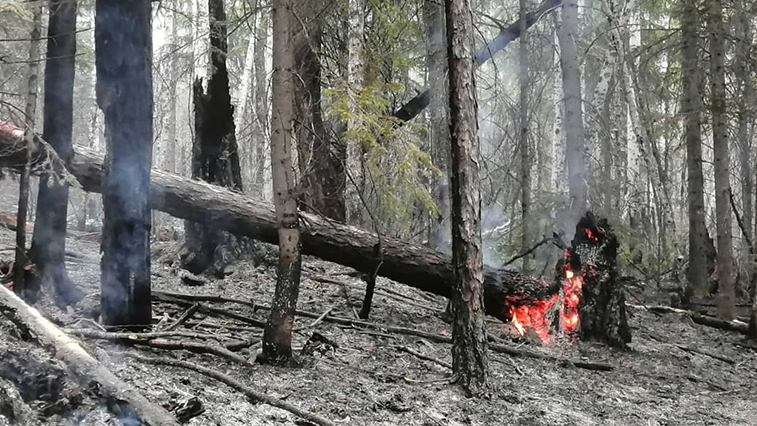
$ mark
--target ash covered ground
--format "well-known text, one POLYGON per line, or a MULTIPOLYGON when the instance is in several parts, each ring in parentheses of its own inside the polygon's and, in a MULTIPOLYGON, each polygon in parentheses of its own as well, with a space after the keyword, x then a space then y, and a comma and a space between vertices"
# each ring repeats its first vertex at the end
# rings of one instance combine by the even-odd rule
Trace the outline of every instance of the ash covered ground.
MULTIPOLYGON (((150 401, 167 406, 196 396, 203 404, 205 412, 189 420, 188 425, 309 425, 285 410, 249 401, 244 395, 208 377, 180 368, 147 365, 121 354, 125 352, 182 359, 222 371, 252 387, 341 424, 382 425, 757 425, 757 352, 742 345, 744 336, 699 325, 680 314, 656 314, 630 307, 633 341, 628 352, 613 351, 599 344, 560 342, 548 347, 516 340, 510 325, 488 320, 489 333, 518 345, 558 356, 613 364, 614 372, 591 371, 547 360, 512 357, 492 352, 490 356, 494 390, 488 398, 467 398, 450 382, 450 369, 400 350, 401 346, 450 363, 450 345, 388 331, 351 327, 323 321, 312 327, 313 318, 297 318, 294 347, 300 350, 316 331, 337 345, 321 345, 312 355, 303 356, 300 368, 283 368, 261 365, 242 366, 214 356, 169 350, 157 350, 85 339, 81 343, 121 378, 137 387, 150 401), (734 364, 681 349, 677 345, 694 347, 734 360, 734 364)), ((64 366, 33 342, 25 341, 12 323, 0 316, 0 373, 0 424, 65 424, 104 425, 120 423, 96 400, 66 375, 64 366), (38 377, 29 386, 47 389, 47 393, 27 392, 12 379, 24 367, 26 377, 38 377), (30 410, 28 419, 14 423, 3 416, 14 403, 30 410)), ((175 241, 153 241, 153 280, 154 290, 230 297, 269 304, 275 287, 275 248, 269 247, 262 263, 238 262, 226 279, 190 287, 181 281, 174 266, 180 244, 175 241)), ((298 309, 353 319, 362 299, 363 282, 349 275, 349 269, 306 256, 298 309)), ((449 336, 451 328, 440 319, 446 300, 379 278, 370 322, 412 328, 449 336)), ((99 295, 99 234, 70 232, 67 244, 70 276, 88 295, 77 307, 64 313, 45 298, 37 307, 63 327, 81 327, 96 308, 99 295)), ((259 339, 262 329, 235 330, 250 325, 197 313, 190 323, 193 331, 215 333, 230 340, 259 339)), ((154 322, 175 320, 187 308, 170 303, 154 302, 154 322)), ((267 312, 241 304, 204 303, 265 321, 267 312)), ((15 234, 0 227, 0 260, 11 260, 15 234)), ((239 350, 240 355, 253 359, 260 345, 239 350)))

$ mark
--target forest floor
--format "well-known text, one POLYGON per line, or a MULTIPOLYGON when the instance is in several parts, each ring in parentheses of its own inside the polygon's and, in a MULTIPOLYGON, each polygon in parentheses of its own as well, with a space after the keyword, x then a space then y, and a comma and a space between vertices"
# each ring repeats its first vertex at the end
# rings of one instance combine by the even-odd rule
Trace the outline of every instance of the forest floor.
MULTIPOLYGON (((634 337, 628 352, 612 350, 598 344, 563 341, 544 347, 516 338, 510 325, 488 319, 488 331, 512 344, 560 357, 610 363, 614 371, 590 371, 554 361, 490 353, 493 391, 488 398, 468 398, 449 382, 450 369, 399 349, 403 347, 451 363, 451 345, 379 329, 365 329, 323 321, 312 327, 313 318, 297 318, 293 347, 301 349, 315 330, 337 345, 323 345, 311 355, 302 356, 302 365, 294 368, 236 364, 215 356, 128 346, 86 339, 81 342, 119 377, 140 389, 149 400, 166 406, 194 396, 203 402, 205 413, 191 419, 188 425, 309 425, 288 412, 267 405, 251 403, 243 394, 210 378, 182 368, 148 365, 119 353, 134 352, 155 357, 181 358, 225 373, 259 390, 344 425, 757 425, 757 352, 741 345, 742 335, 695 324, 687 317, 679 314, 654 314, 642 309, 628 308, 634 337), (726 357, 730 362, 680 349, 677 345, 692 347, 726 357)), ((226 279, 190 287, 183 283, 169 263, 176 258, 178 242, 157 240, 153 244, 153 290, 221 296, 269 304, 275 287, 275 249, 271 248, 260 265, 239 261, 226 279)), ((349 275, 349 268, 305 257, 298 309, 353 319, 362 299, 362 281, 349 275)), ((379 278, 370 321, 377 324, 406 327, 446 336, 451 334, 450 326, 440 319, 446 300, 379 278)), ((88 295, 75 309, 62 312, 46 299, 37 306, 62 327, 81 327, 99 302, 99 235, 71 232, 67 243, 70 254, 68 269, 71 277, 88 295)), ((51 410, 51 403, 29 402, 41 425, 65 424, 104 425, 119 423, 88 397, 51 410)), ((20 339, 12 323, 0 316, 0 375, 6 378, 20 357, 62 371, 59 363, 34 344, 20 339)), ((197 314, 192 319, 193 329, 235 339, 260 339, 260 329, 234 330, 228 327, 251 327, 241 322, 197 314)), ((168 303, 154 302, 154 321, 175 320, 187 308, 168 303)), ((265 321, 267 312, 239 304, 202 303, 265 321)), ((0 260, 11 259, 14 233, 0 227, 0 260)), ((238 351, 240 355, 254 360, 260 344, 238 351)), ((0 381, 0 413, 5 403, 0 381)), ((55 373, 43 372, 38 376, 55 377, 55 373)), ((0 415, 0 425, 9 423, 0 415)))

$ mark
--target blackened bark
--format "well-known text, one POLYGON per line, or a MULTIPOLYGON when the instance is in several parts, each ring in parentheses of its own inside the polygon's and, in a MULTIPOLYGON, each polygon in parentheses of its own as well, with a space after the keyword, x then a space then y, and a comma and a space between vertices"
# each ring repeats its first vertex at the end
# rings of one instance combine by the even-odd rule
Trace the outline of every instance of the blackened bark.
MULTIPOLYGON (((206 93, 200 79, 194 80, 193 93, 195 120, 195 136, 192 153, 192 178, 225 187, 238 192, 242 192, 242 181, 240 164, 230 92, 226 58, 228 46, 227 41, 226 16, 222 0, 209 0, 209 6, 212 73, 208 82, 206 93)), ((234 257, 240 243, 234 238, 211 224, 194 223, 186 222, 185 226, 186 236, 186 245, 181 254, 181 263, 184 268, 195 274, 207 272, 218 277, 222 277, 224 268, 230 257, 234 257)))
POLYGON ((102 186, 104 213, 102 237, 101 282, 101 316, 103 323, 111 325, 124 324, 151 324, 150 231, 150 209, 148 204, 150 185, 150 173, 153 133, 152 113, 153 109, 151 15, 151 2, 147 0, 117 1, 97 0, 95 28, 97 83, 97 102, 104 113, 107 147, 107 158, 102 186))
MULTIPOLYGON (((475 55, 475 69, 490 59, 494 54, 502 50, 512 41, 516 39, 520 36, 520 19, 501 30, 497 36, 485 46, 478 50, 475 55)), ((417 116, 431 103, 433 88, 429 88, 409 101, 392 115, 401 122, 406 122, 411 120, 417 116)), ((545 0, 534 12, 528 13, 526 22, 529 29, 532 26, 544 15, 557 8, 562 4, 562 0, 545 0)))
POLYGON ((576 232, 567 256, 567 264, 575 275, 582 277, 583 282, 581 299, 578 308, 580 315, 580 339, 602 341, 613 347, 624 349, 631 340, 631 332, 627 320, 625 297, 621 284, 617 261, 619 243, 613 230, 606 219, 597 219, 592 213, 588 213, 576 224, 576 232))
POLYGON ((471 6, 468 0, 447 0, 446 7, 447 48, 448 53, 451 150, 451 182, 452 262, 454 278, 452 282, 451 307, 453 318, 453 372, 462 387, 469 392, 478 393, 487 390, 489 373, 486 330, 484 320, 484 280, 480 222, 481 218, 480 184, 478 170, 477 111, 473 64, 473 30, 471 6))
MULTIPOLYGON (((73 154, 72 142, 73 122, 73 97, 76 45, 76 22, 77 4, 76 0, 50 0, 44 99, 44 130, 43 137, 55 150, 65 163, 69 162, 73 154)), ((30 257, 37 267, 37 279, 33 280, 35 288, 42 286, 53 289, 57 303, 64 306, 76 303, 83 297, 83 293, 75 286, 68 276, 64 261, 69 189, 67 185, 56 182, 49 174, 42 174, 40 178, 38 198, 38 207, 30 253, 30 257)))

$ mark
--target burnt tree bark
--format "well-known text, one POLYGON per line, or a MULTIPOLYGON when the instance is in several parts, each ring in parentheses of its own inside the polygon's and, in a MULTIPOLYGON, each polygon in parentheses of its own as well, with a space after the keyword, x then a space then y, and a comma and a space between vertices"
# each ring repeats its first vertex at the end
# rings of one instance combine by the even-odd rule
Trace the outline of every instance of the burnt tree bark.
MULTIPOLYGON (((235 131, 234 112, 231 100, 226 59, 228 46, 227 41, 226 16, 222 0, 208 0, 212 71, 205 90, 200 78, 196 79, 193 85, 193 93, 195 128, 195 138, 192 151, 192 178, 225 187, 238 192, 242 192, 242 181, 240 163, 235 131)), ((218 277, 222 277, 224 268, 230 256, 234 256, 239 244, 234 237, 213 226, 205 226, 197 223, 185 222, 186 244, 180 256, 182 267, 195 274, 207 272, 218 277)))
MULTIPOLYGON (((279 241, 274 207, 266 201, 247 197, 220 187, 152 169, 150 204, 152 208, 182 219, 210 224, 232 233, 275 244, 279 241)), ((302 253, 351 267, 365 273, 373 273, 376 267, 374 250, 378 240, 377 234, 354 227, 336 223, 308 213, 299 213, 302 223, 308 225, 301 228, 302 253)), ((451 258, 448 254, 383 236, 381 241, 383 257, 379 275, 421 290, 449 298, 451 293, 450 287, 453 277, 451 258)), ((484 266, 484 295, 487 314, 509 322, 509 308, 548 298, 558 292, 558 286, 506 269, 498 269, 484 266)), ((76 144, 74 155, 67 168, 75 176, 86 191, 101 192, 104 173, 103 161, 98 152, 76 144)), ((0 166, 18 168, 25 160, 23 131, 0 119, 0 166)), ((49 153, 36 145, 32 150, 34 170, 50 160, 49 153)))
POLYGON ((453 340, 452 356, 453 360, 453 373, 461 386, 470 393, 485 392, 489 386, 488 344, 484 316, 484 282, 481 231, 481 214, 480 183, 478 169, 477 111, 473 61, 473 29, 471 5, 468 0, 447 0, 446 5, 447 49, 449 74, 449 94, 451 149, 451 185, 452 259, 453 275, 451 301, 453 340))
MULTIPOLYGON (((76 45, 76 22, 77 0, 51 0, 49 6, 49 17, 44 99, 44 128, 43 137, 56 151, 66 164, 73 155, 72 139, 73 125, 73 97, 76 45)), ((77 303, 83 296, 83 292, 76 287, 68 276, 64 262, 69 188, 64 184, 58 183, 47 173, 40 176, 38 199, 37 205, 41 207, 37 212, 30 251, 30 259, 36 264, 37 273, 30 286, 36 291, 41 286, 54 290, 56 302, 63 306, 77 303)))
MULTIPOLYGON (((578 310, 580 316, 579 333, 580 339, 602 341, 613 347, 624 349, 631 340, 631 332, 627 320, 624 292, 620 284, 620 276, 617 264, 617 254, 619 243, 612 228, 606 219, 598 219, 590 212, 581 218, 576 226, 576 233, 566 257, 566 266, 577 276, 581 276, 583 283, 578 310)), ((560 276, 564 278, 564 270, 559 270, 560 276)))
POLYGON ((105 169, 102 184, 104 215, 102 235, 101 284, 101 313, 103 323, 111 325, 128 324, 151 324, 150 227, 150 209, 148 203, 150 188, 150 173, 153 133, 152 113, 153 109, 151 15, 151 2, 147 0, 119 1, 96 0, 95 39, 97 79, 97 102, 104 113, 107 149, 105 169))
POLYGON ((270 313, 263 337, 263 360, 278 364, 287 363, 291 358, 292 353, 291 342, 296 307, 299 291, 301 268, 301 241, 298 210, 294 192, 295 182, 292 169, 291 146, 293 132, 292 125, 294 113, 294 54, 292 50, 291 23, 293 19, 292 0, 274 0, 272 7, 273 27, 273 64, 272 99, 273 111, 271 121, 271 154, 275 212, 275 227, 279 249, 279 257, 276 286, 270 313))

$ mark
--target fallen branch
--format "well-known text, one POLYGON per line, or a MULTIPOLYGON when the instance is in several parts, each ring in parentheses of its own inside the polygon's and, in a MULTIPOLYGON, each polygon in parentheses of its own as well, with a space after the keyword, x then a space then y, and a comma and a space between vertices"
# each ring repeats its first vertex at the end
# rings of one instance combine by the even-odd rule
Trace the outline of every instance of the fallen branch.
POLYGON ((120 414, 128 414, 151 426, 180 426, 175 418, 167 411, 158 405, 150 402, 132 386, 122 381, 82 348, 77 342, 41 315, 39 311, 29 306, 5 287, 0 286, 0 311, 16 325, 23 333, 32 337, 67 365, 69 369, 82 386, 91 389, 97 389, 103 398, 110 402, 107 405, 120 414))
MULTIPOLYGON (((405 304, 427 310, 430 310, 439 313, 445 312, 444 310, 437 307, 421 304, 414 301, 408 296, 394 294, 381 289, 374 289, 375 294, 383 296, 405 304)), ((309 278, 318 282, 344 286, 346 286, 360 290, 362 290, 364 286, 347 282, 342 280, 338 280, 323 276, 314 275, 307 278, 309 278)))
POLYGON ((438 359, 421 353, 407 347, 403 346, 398 346, 397 349, 415 356, 421 359, 427 360, 452 370, 452 364, 449 363, 443 360, 438 359))
MULTIPOLYGON (((257 320, 225 309, 206 306, 199 303, 198 312, 214 316, 228 317, 260 328, 265 328, 266 324, 264 321, 257 320)), ((152 295, 153 300, 181 305, 182 306, 193 305, 194 303, 183 298, 176 297, 163 292, 153 292, 152 295)))
POLYGON ((694 323, 728 331, 738 332, 744 334, 748 334, 748 324, 744 322, 736 320, 728 321, 690 311, 662 305, 645 306, 628 304, 627 306, 637 309, 666 314, 668 313, 683 314, 689 316, 694 323))
POLYGON ((290 412, 301 418, 319 425, 326 426, 336 426, 336 423, 318 415, 304 410, 294 405, 256 390, 225 374, 200 365, 184 361, 172 359, 147 357, 129 352, 122 354, 138 361, 154 365, 161 365, 185 368, 199 373, 217 380, 243 393, 254 402, 258 402, 273 406, 290 412))
MULTIPOLYGON (((252 364, 248 359, 237 354, 223 347, 188 341, 183 341, 169 340, 161 337, 155 338, 138 338, 139 333, 127 333, 105 332, 94 330, 80 329, 71 331, 82 337, 84 337, 121 343, 145 346, 159 349, 174 350, 186 350, 194 353, 209 354, 215 355, 235 363, 246 365, 252 364)), ((154 333, 143 333, 146 334, 165 334, 160 332, 154 333)))
POLYGON ((682 350, 689 352, 707 356, 727 363, 732 365, 736 364, 736 361, 730 358, 702 349, 684 345, 676 344, 675 346, 682 350))
POLYGON ((165 328, 165 331, 169 331, 174 330, 183 324, 193 316, 200 308, 199 304, 196 303, 191 306, 181 315, 177 321, 170 325, 165 328))

